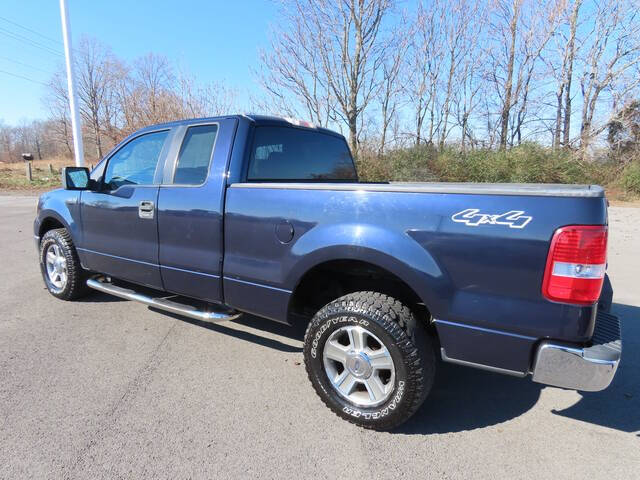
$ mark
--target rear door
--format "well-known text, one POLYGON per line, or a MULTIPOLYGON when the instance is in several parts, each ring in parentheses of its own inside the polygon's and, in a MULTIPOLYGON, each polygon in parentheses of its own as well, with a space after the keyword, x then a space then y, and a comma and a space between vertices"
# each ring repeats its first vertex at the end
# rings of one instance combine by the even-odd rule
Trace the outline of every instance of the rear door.
POLYGON ((164 161, 170 141, 170 128, 156 131, 146 132, 129 140, 106 160, 100 189, 96 191, 84 191, 81 196, 82 242, 78 248, 84 267, 122 279, 157 288, 163 288, 158 263, 158 237, 156 209, 159 185, 162 176, 164 161))
POLYGON ((166 162, 163 184, 159 188, 158 207, 159 258, 161 274, 165 290, 211 302, 223 302, 221 278, 223 251, 223 211, 228 162, 237 123, 236 119, 222 119, 218 121, 206 121, 178 127, 166 162))

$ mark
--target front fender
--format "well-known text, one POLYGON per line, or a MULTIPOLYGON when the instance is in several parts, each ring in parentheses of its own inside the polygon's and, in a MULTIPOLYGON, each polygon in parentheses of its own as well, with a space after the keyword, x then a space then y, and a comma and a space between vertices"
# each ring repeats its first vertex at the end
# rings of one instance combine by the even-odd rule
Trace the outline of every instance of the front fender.
POLYGON ((81 192, 58 189, 42 194, 39 199, 36 218, 34 222, 34 235, 40 236, 41 230, 41 226, 49 219, 54 219, 61 224, 70 232, 73 241, 75 245, 80 245, 82 239, 80 215, 80 204, 81 192))
POLYGON ((407 232, 396 232, 371 224, 352 223, 354 224, 335 224, 315 227, 304 234, 291 249, 291 256, 295 262, 290 267, 285 283, 295 290, 305 274, 313 268, 323 263, 334 260, 357 260, 373 264, 390 272, 399 278, 413 289, 434 315, 441 309, 441 299, 451 295, 451 283, 447 275, 429 252, 410 237, 407 232))

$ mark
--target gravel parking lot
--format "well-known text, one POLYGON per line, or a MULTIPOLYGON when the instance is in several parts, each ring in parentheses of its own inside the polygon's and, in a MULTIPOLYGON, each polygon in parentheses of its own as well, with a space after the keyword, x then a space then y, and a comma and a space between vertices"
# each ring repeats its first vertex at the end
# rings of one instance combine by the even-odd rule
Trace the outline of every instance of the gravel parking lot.
POLYGON ((31 231, 36 199, 28 196, 0 196, 0 234, 3 256, 0 279, 0 478, 347 478, 351 479, 390 478, 639 478, 640 467, 640 208, 612 207, 610 213, 609 271, 614 289, 614 310, 623 321, 623 359, 615 381, 608 390, 598 393, 582 393, 541 386, 530 381, 444 364, 432 394, 412 421, 391 434, 364 431, 337 418, 319 401, 306 377, 301 350, 301 331, 254 317, 213 326, 150 310, 144 306, 97 293, 72 304, 50 297, 41 281, 31 231))

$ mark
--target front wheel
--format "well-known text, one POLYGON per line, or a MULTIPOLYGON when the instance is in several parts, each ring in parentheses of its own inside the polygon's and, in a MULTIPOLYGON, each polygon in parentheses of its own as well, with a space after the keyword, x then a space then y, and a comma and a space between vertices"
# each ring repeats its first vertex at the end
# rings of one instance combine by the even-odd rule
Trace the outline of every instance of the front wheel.
POLYGON ((432 341, 407 307, 394 298, 375 292, 358 292, 341 297, 322 308, 311 321, 305 334, 304 345, 305 366, 309 377, 316 391, 325 404, 339 416, 362 427, 379 430, 389 430, 404 422, 414 414, 423 402, 431 388, 435 374, 436 358, 432 341))
POLYGON ((47 288, 52 295, 63 300, 73 300, 87 293, 86 274, 81 265, 70 235, 66 229, 61 228, 47 231, 42 238, 40 244, 40 268, 47 288))

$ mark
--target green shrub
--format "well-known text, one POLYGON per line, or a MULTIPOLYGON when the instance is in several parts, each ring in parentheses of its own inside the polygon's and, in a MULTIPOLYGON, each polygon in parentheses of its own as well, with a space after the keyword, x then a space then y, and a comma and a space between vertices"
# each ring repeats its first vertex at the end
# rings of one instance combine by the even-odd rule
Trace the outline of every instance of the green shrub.
POLYGON ((623 171, 621 175, 621 183, 627 192, 635 194, 640 194, 640 161, 636 161, 629 164, 623 171))
POLYGON ((399 149, 389 152, 385 157, 385 161, 391 168, 390 180, 395 181, 410 182, 415 181, 419 182, 428 181, 436 181, 439 179, 432 170, 431 164, 438 155, 437 151, 432 147, 425 145, 415 147, 406 149, 399 149))
POLYGON ((439 152, 433 146, 423 145, 391 151, 382 156, 372 153, 361 152, 357 161, 361 180, 366 181, 420 181, 514 183, 591 183, 606 184, 614 180, 617 170, 614 163, 581 161, 577 155, 570 151, 556 150, 533 143, 528 143, 505 151, 485 149, 479 149, 463 152, 458 148, 448 147, 439 152))

